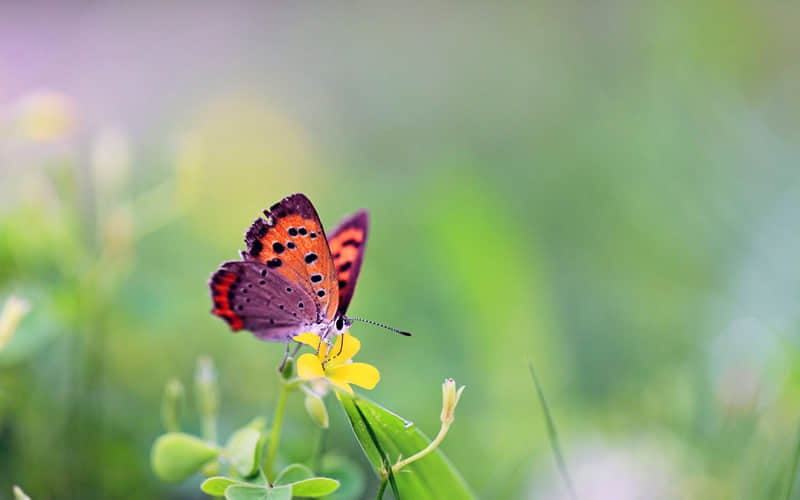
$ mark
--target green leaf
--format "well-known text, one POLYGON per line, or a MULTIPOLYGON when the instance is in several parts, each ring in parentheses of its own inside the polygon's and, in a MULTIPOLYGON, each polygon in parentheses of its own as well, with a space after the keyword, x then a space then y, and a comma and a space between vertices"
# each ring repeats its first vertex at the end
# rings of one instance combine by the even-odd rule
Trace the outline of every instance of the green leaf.
MULTIPOLYGON (((395 500, 400 500, 400 495, 389 456, 383 448, 371 424, 354 399, 353 404, 359 417, 358 422, 362 424, 370 439, 370 443, 374 446, 380 461, 380 465, 377 469, 381 478, 385 472, 387 476, 388 482, 391 486, 395 500)), ((379 499, 381 499, 386 486, 386 481, 384 478, 381 483, 377 497, 379 499)))
POLYGON ((361 498, 366 483, 366 479, 362 468, 346 458, 334 455, 326 455, 322 461, 320 475, 332 478, 339 481, 340 487, 331 495, 325 498, 328 500, 356 500, 361 498))
POLYGON ((331 494, 338 489, 340 483, 336 480, 323 477, 316 477, 296 482, 292 484, 292 495, 296 497, 309 497, 316 498, 331 494))
POLYGON ((289 486, 280 486, 269 490, 266 498, 269 500, 291 500, 292 496, 292 488, 289 486))
POLYGON ((291 464, 278 474, 275 484, 277 487, 284 486, 290 487, 291 495, 297 497, 318 497, 330 494, 338 488, 339 482, 333 479, 321 477, 313 477, 313 472, 306 466, 302 464, 291 464))
POLYGON ((228 477, 216 476, 218 477, 213 477, 206 480, 201 484, 201 490, 207 494, 213 496, 223 496, 227 487, 236 484, 240 484, 239 482, 228 477))
POLYGON ((310 478, 314 476, 313 472, 306 466, 302 464, 291 464, 282 470, 278 475, 275 481, 275 485, 286 485, 310 478))
POLYGON ((262 487, 269 487, 269 482, 264 474, 263 470, 259 467, 256 474, 248 478, 244 478, 240 481, 244 484, 262 487))
POLYGON ((274 498, 268 495, 271 491, 264 487, 236 484, 227 487, 225 490, 225 496, 226 500, 265 500, 274 498))
POLYGON ((201 469, 203 465, 217 457, 220 452, 218 448, 196 437, 182 433, 169 433, 159 437, 154 443, 151 454, 151 465, 156 475, 163 480, 173 482, 183 480, 201 469))
MULTIPOLYGON (((373 433, 381 448, 394 462, 398 456, 408 457, 425 448, 431 441, 413 424, 368 400, 341 393, 340 399, 354 432, 364 451, 378 475, 381 467, 382 458, 369 433, 373 433)), ((399 492, 403 497, 417 500, 446 498, 455 500, 460 499, 475 499, 474 495, 458 472, 438 448, 421 459, 405 467, 395 477, 399 492)))
POLYGON ((244 427, 233 434, 226 445, 226 455, 231 464, 242 477, 247 477, 251 476, 257 472, 258 468, 262 442, 261 437, 261 432, 251 427, 244 427))

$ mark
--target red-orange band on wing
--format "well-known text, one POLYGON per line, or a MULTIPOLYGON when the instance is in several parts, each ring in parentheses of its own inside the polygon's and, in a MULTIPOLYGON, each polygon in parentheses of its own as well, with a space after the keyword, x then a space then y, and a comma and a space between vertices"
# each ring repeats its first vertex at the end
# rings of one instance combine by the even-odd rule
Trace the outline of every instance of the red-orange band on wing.
POLYGON ((227 271, 221 270, 212 275, 211 284, 212 298, 214 305, 214 309, 212 309, 212 313, 225 320, 230 326, 233 331, 237 331, 243 329, 243 322, 241 318, 235 314, 231 307, 229 294, 231 287, 236 281, 236 275, 227 271))
POLYGON ((366 211, 361 211, 343 220, 332 233, 328 240, 329 245, 337 275, 337 286, 339 290, 339 312, 344 314, 353 296, 363 259, 366 242, 368 226, 368 215, 366 211))

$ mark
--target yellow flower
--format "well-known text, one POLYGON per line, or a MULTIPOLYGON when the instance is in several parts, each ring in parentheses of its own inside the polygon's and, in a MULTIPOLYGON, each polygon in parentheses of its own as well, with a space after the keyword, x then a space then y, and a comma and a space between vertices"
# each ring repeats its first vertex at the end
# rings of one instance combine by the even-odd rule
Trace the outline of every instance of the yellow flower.
POLYGON ((333 347, 329 348, 318 335, 311 333, 304 333, 294 337, 295 341, 319 350, 317 354, 306 353, 300 356, 297 361, 297 369, 299 377, 306 380, 324 379, 336 387, 347 392, 352 395, 353 391, 349 384, 354 384, 367 389, 373 389, 381 377, 375 366, 364 363, 354 363, 350 361, 360 348, 360 341, 347 333, 339 335, 333 347))

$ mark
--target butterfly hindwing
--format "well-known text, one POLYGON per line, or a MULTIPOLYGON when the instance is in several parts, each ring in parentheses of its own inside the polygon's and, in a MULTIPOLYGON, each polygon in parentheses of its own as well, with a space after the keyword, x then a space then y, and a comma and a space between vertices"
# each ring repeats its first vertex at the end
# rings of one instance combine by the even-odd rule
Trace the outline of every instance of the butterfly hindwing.
POLYGON ((214 305, 213 313, 226 321, 234 331, 247 329, 263 340, 274 341, 283 341, 309 329, 317 320, 315 300, 305 288, 297 286, 279 273, 275 272, 262 263, 248 261, 233 261, 225 263, 213 274, 209 284, 214 305))
POLYGON ((337 286, 339 290, 339 302, 338 309, 340 313, 344 314, 353 296, 363 259, 367 236, 369 221, 368 213, 363 210, 341 221, 331 234, 328 242, 337 274, 337 286))
POLYGON ((265 218, 257 218, 245 234, 247 250, 244 256, 246 260, 262 263, 270 270, 283 276, 288 281, 306 288, 308 294, 313 295, 319 318, 331 320, 339 307, 339 291, 337 285, 337 275, 323 228, 316 211, 308 198, 302 194, 294 194, 283 199, 264 212, 265 218))

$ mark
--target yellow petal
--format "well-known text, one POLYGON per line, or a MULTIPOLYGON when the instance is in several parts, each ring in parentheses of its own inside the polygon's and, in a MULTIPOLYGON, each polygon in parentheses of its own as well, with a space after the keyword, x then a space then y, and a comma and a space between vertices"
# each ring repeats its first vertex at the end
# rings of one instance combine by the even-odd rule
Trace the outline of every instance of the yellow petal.
POLYGON ((298 358, 297 363, 297 372, 299 377, 303 379, 310 380, 324 377, 325 373, 319 359, 313 354, 309 353, 305 353, 298 358))
POLYGON ((318 348, 322 341, 320 336, 310 332, 306 332, 293 337, 293 340, 299 343, 307 345, 315 349, 316 350, 318 348))
POLYGON ((365 363, 350 363, 327 369, 326 376, 332 383, 339 382, 343 384, 351 383, 367 389, 373 389, 380 379, 379 371, 373 366, 365 363))
POLYGON ((319 352, 318 350, 317 356, 321 364, 325 360, 328 347, 328 345, 327 344, 323 342, 319 347, 319 352))
MULTIPOLYGON (((333 379, 331 378, 327 378, 328 381, 337 388, 346 392, 351 395, 355 395, 352 389, 347 383, 340 380, 333 379)), ((337 395, 338 398, 338 392, 337 395)))
POLYGON ((360 349, 360 340, 346 333, 338 336, 335 344, 329 351, 329 355, 326 366, 330 368, 340 365, 352 359, 360 349))
POLYGON ((325 358, 327 346, 322 340, 320 336, 310 332, 306 332, 293 337, 293 340, 299 343, 307 345, 311 347, 317 351, 317 356, 322 362, 325 358))

